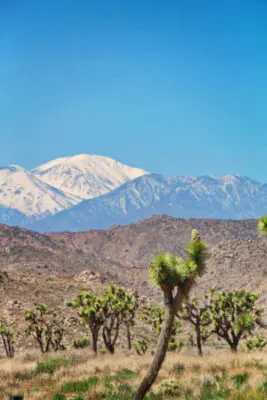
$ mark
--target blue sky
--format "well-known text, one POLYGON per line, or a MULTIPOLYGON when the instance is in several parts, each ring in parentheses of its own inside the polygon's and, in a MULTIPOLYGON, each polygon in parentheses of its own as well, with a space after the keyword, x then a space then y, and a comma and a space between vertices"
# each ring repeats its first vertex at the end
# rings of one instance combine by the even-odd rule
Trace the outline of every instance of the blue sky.
POLYGON ((234 173, 248 176, 267 183, 267 0, 189 0, 177 1, 49 0, 0 0, 0 165, 19 164, 27 168, 32 168, 53 158, 83 153, 107 155, 128 164, 168 175, 197 175, 234 173))

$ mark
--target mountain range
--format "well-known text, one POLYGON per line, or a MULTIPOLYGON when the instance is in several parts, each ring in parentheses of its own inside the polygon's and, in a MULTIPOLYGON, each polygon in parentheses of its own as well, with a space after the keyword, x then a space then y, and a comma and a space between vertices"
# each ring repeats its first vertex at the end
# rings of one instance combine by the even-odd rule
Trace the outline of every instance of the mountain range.
POLYGON ((168 177, 157 174, 151 174, 144 170, 130 167, 108 157, 82 154, 77 156, 61 158, 49 162, 30 171, 13 165, 0 169, 0 223, 25 227, 41 232, 48 231, 78 231, 92 229, 108 228, 113 225, 123 225, 139 221, 154 215, 168 215, 173 217, 184 218, 243 219, 257 218, 267 212, 267 186, 246 177, 238 175, 187 177, 168 177))

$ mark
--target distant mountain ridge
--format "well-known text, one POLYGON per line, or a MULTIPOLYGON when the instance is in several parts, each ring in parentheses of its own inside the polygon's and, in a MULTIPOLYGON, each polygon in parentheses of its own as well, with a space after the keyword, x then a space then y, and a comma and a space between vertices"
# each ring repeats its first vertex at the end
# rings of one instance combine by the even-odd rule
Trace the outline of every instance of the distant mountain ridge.
POLYGON ((133 179, 148 172, 137 168, 130 167, 107 157, 92 155, 81 154, 76 156, 57 159, 43 165, 31 171, 25 169, 16 165, 0 168, 0 222, 23 227, 29 226, 32 222, 68 209, 86 199, 93 198, 110 191, 116 188, 130 179, 133 179))
POLYGON ((256 218, 267 213, 267 185, 239 175, 184 177, 168 177, 157 174, 150 174, 142 169, 130 167, 110 158, 101 156, 81 154, 76 156, 61 158, 51 161, 31 171, 26 170, 18 166, 10 166, 0 169, 0 223, 19 226, 42 232, 49 231, 75 231, 108 228, 113 225, 123 225, 139 221, 154 215, 167 215, 178 218, 250 219, 256 218))
POLYGON ((267 212, 267 186, 242 176, 228 175, 221 177, 212 176, 192 177, 166 177, 156 174, 142 176, 126 183, 110 193, 90 200, 84 201, 69 209, 46 218, 31 227, 41 231, 82 231, 90 229, 100 229, 107 228, 113 225, 123 225, 136 222, 154 215, 167 215, 172 217, 185 218, 240 219, 251 219, 259 217, 267 212))

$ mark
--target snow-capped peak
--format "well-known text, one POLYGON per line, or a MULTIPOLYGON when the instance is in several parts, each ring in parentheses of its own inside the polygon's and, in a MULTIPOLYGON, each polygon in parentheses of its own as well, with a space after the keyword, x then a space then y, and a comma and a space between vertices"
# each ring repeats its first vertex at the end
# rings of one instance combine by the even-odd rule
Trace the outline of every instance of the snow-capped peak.
POLYGON ((52 214, 68 208, 78 203, 80 201, 73 196, 67 196, 59 190, 41 181, 29 171, 17 165, 9 165, 8 167, 0 168, 0 205, 17 210, 28 216, 36 217, 41 215, 52 214))
POLYGON ((70 157, 59 158, 40 166, 32 171, 34 175, 46 183, 63 191, 68 194, 76 196, 82 199, 88 199, 99 196, 117 188, 124 183, 148 173, 144 170, 127 166, 111 158, 97 155, 80 154, 70 157))

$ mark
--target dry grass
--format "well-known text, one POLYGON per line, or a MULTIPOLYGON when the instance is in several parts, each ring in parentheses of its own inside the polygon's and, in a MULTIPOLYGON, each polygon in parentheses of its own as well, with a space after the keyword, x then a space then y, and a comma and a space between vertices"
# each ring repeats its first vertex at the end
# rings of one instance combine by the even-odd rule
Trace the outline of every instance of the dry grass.
MULTIPOLYGON (((69 365, 61 367, 52 374, 44 373, 36 375, 32 372, 40 356, 35 353, 22 354, 13 360, 0 359, 0 393, 4 393, 0 398, 4 400, 9 393, 15 394, 24 393, 26 400, 53 399, 54 393, 61 390, 63 384, 72 381, 80 381, 92 376, 104 377, 120 373, 127 368, 139 374, 130 381, 135 388, 145 373, 152 360, 152 355, 137 356, 131 352, 127 355, 120 353, 113 355, 100 355, 96 358, 91 356, 89 351, 76 350, 55 355, 58 357, 63 357, 70 360, 69 365)), ((213 379, 215 375, 221 375, 225 373, 229 375, 248 374, 250 387, 257 387, 267 380, 267 352, 234 355, 227 351, 217 351, 212 355, 207 355, 202 358, 190 354, 185 351, 181 353, 169 353, 161 370, 155 386, 162 380, 171 378, 178 379, 183 387, 192 389, 195 395, 199 393, 200 383, 208 379, 213 379)), ((100 399, 104 390, 103 381, 96 388, 87 393, 85 399, 100 399)))

